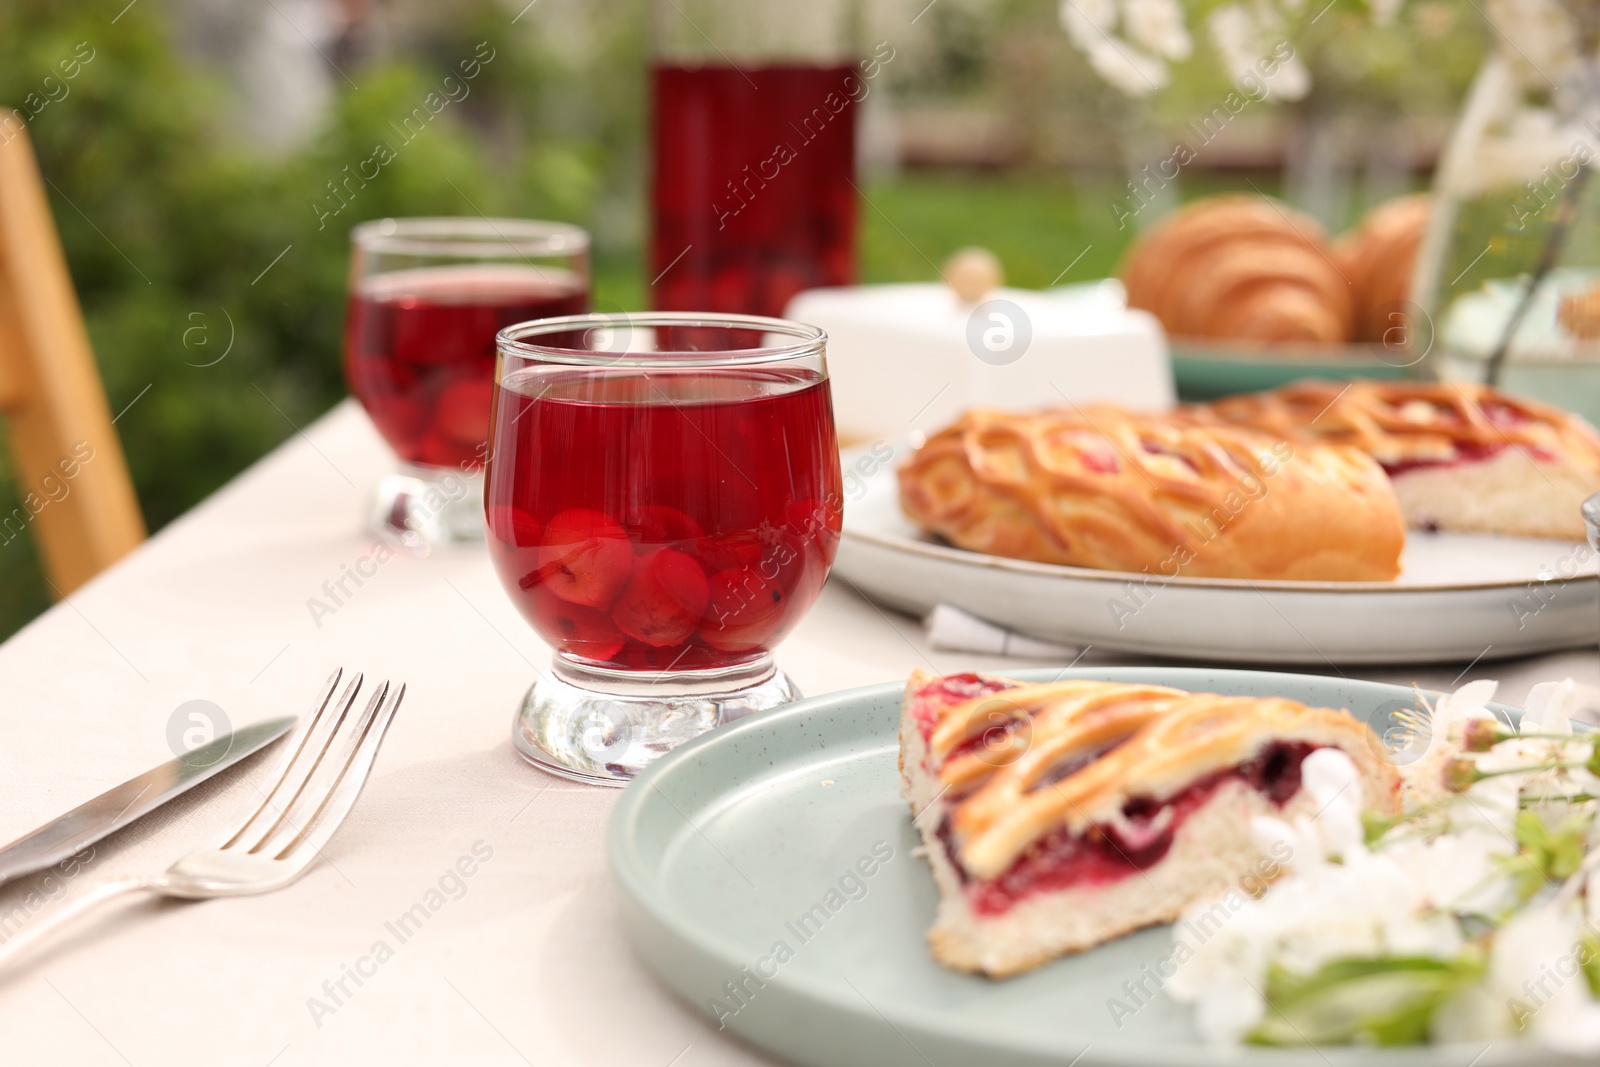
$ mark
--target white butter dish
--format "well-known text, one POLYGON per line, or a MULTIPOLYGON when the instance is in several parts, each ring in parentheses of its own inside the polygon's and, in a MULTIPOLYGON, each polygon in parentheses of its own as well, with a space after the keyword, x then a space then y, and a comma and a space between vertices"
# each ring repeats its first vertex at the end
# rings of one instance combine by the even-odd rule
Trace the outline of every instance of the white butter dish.
POLYGON ((1150 314, 1126 308, 1120 283, 1113 280, 1040 291, 999 288, 974 305, 965 303, 944 283, 922 283, 818 289, 802 292, 789 304, 785 317, 821 327, 829 335, 828 360, 838 429, 845 441, 902 440, 935 431, 972 406, 1030 410, 1052 405, 1109 402, 1140 410, 1162 411, 1174 404, 1174 387, 1164 332, 1150 314))

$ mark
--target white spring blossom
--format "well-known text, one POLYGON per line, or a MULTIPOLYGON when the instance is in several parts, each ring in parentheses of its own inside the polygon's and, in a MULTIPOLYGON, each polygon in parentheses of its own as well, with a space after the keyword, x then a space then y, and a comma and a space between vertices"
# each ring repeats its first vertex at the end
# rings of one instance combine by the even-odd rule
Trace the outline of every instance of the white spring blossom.
MULTIPOLYGON (((1510 860, 1517 852, 1519 812, 1550 812, 1552 828, 1568 815, 1590 811, 1586 797, 1600 795, 1600 780, 1583 767, 1594 747, 1571 730, 1575 686, 1570 682, 1535 687, 1517 737, 1486 708, 1496 684, 1477 681, 1439 699, 1433 709, 1428 749, 1405 773, 1442 782, 1449 761, 1463 758, 1468 723, 1500 740, 1473 758, 1474 779, 1458 794, 1439 789, 1408 794, 1408 815, 1367 846, 1359 778, 1354 762, 1339 749, 1317 749, 1303 762, 1302 785, 1319 810, 1315 817, 1253 819, 1251 832, 1262 855, 1287 856, 1284 876, 1261 897, 1244 901, 1215 935, 1193 950, 1163 987, 1174 999, 1195 1005, 1197 1028, 1209 1043, 1225 1046, 1240 1042, 1267 1018, 1266 991, 1273 968, 1308 978, 1335 961, 1408 957, 1461 963, 1475 959, 1469 938, 1491 932, 1482 972, 1433 1011, 1429 1023, 1432 1040, 1481 1041, 1529 1035, 1556 1051, 1579 1056, 1600 1054, 1600 1004, 1591 993, 1582 966, 1590 961, 1584 936, 1600 934, 1600 818, 1589 822, 1582 865, 1559 888, 1520 894, 1510 860)), ((1215 906, 1208 900, 1183 917, 1192 922, 1215 906)))
POLYGON ((1185 25, 1183 9, 1177 0, 1124 0, 1123 13, 1128 37, 1134 42, 1154 54, 1169 60, 1184 60, 1192 53, 1192 41, 1185 25))
POLYGON ((1498 684, 1492 680, 1477 680, 1439 698, 1426 722, 1418 724, 1418 729, 1426 729, 1425 748, 1417 761, 1407 767, 1403 783, 1403 798, 1408 809, 1422 806, 1440 799, 1444 793, 1444 770, 1447 763, 1460 752, 1462 727, 1471 719, 1493 720, 1497 717, 1486 706, 1493 698, 1498 684))
MULTIPOLYGON (((1362 842, 1362 800, 1356 767, 1343 751, 1326 747, 1310 754, 1302 767, 1303 786, 1322 809, 1314 819, 1301 816, 1292 824, 1270 817, 1256 817, 1251 830, 1264 855, 1282 855, 1285 843, 1289 848, 1288 876, 1260 899, 1246 901, 1218 933, 1200 946, 1163 987, 1178 1000, 1197 1005, 1197 1025, 1208 1043, 1236 1044, 1260 1022, 1267 1008, 1263 997, 1269 964, 1307 975, 1336 960, 1381 955, 1428 956, 1447 960, 1460 953, 1464 938, 1454 918, 1429 912, 1427 895, 1390 856, 1371 853, 1362 842)), ((1195 907, 1196 917, 1207 909, 1195 907)))
POLYGON ((1207 27, 1224 68, 1237 86, 1248 87, 1256 78, 1267 86, 1269 92, 1288 100, 1299 100, 1311 89, 1310 72, 1287 45, 1284 21, 1278 9, 1264 0, 1251 3, 1229 3, 1213 11, 1207 21, 1207 27))
POLYGON ((1593 1055, 1600 1047, 1600 1006, 1590 994, 1579 966, 1581 923, 1577 908, 1554 903, 1523 909, 1498 930, 1493 943, 1486 982, 1490 995, 1511 1015, 1513 1024, 1525 1027, 1545 1045, 1574 1056, 1593 1055))
POLYGON ((1372 13, 1372 22, 1379 27, 1392 25, 1404 0, 1369 0, 1369 6, 1372 13))
POLYGON ((1088 57, 1092 66, 1101 77, 1128 96, 1143 97, 1167 85, 1170 79, 1167 63, 1162 55, 1181 59, 1176 50, 1188 55, 1189 41, 1176 0, 1130 0, 1125 11, 1119 12, 1117 0, 1061 0, 1060 19, 1070 38, 1088 57), (1149 52, 1117 33, 1119 20, 1130 35, 1137 34, 1149 52), (1146 10, 1152 7, 1173 9, 1165 12, 1146 10), (1181 45, 1174 34, 1182 34, 1181 45))
POLYGON ((1600 1005, 1592 998, 1579 965, 1581 926, 1577 908, 1548 903, 1521 909, 1495 933, 1484 978, 1442 1005, 1433 1018, 1430 1036, 1437 1042, 1484 1043, 1529 1034, 1547 1047, 1579 1057, 1592 1057, 1600 1045, 1600 1005))
POLYGON ((1566 5, 1560 0, 1485 0, 1485 16, 1492 28, 1491 39, 1500 43, 1499 53, 1510 64, 1524 83, 1536 87, 1548 86, 1550 78, 1558 80, 1580 59, 1582 38, 1566 5))
MULTIPOLYGON (((1194 52, 1193 38, 1186 20, 1185 0, 1060 0, 1059 15, 1062 26, 1101 77, 1128 96, 1143 97, 1170 84, 1169 63, 1187 60, 1194 52)), ((1255 94, 1263 86, 1286 99, 1301 99, 1310 88, 1310 75, 1287 42, 1282 11, 1297 13, 1304 11, 1307 0, 1250 0, 1225 4, 1212 13, 1206 24, 1217 53, 1234 84, 1255 94)), ((1376 20, 1388 21, 1401 0, 1371 0, 1376 20)))
MULTIPOLYGON (((1184 0, 1121 0, 1120 16, 1117 0, 1061 0, 1060 19, 1069 35, 1104 79, 1129 96, 1142 97, 1169 84, 1168 62, 1188 59, 1193 49, 1184 0)), ((1289 38, 1287 14, 1304 23, 1308 0, 1230 0, 1210 12, 1205 23, 1216 53, 1235 85, 1253 93, 1264 83, 1270 92, 1290 101, 1303 98, 1310 89, 1310 72, 1297 56, 1289 38)), ((1490 26, 1489 39, 1501 60, 1521 83, 1538 91, 1567 79, 1583 60, 1582 18, 1569 0, 1486 0, 1476 8, 1490 26)), ((1382 27, 1394 24, 1404 0, 1364 0, 1372 24, 1382 27)), ((1309 20, 1321 19, 1325 7, 1309 20)))

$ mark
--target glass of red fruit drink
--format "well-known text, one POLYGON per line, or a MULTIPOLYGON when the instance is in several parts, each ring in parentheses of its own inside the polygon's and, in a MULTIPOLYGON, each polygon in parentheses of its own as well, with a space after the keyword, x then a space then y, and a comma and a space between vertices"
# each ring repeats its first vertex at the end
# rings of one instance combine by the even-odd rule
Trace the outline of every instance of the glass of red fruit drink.
POLYGON ((495 337, 500 328, 533 318, 589 311, 588 237, 581 228, 552 222, 479 218, 416 218, 371 220, 352 230, 352 265, 344 350, 347 384, 400 460, 400 469, 380 482, 372 510, 374 526, 430 543, 482 540, 482 476, 496 359, 495 337))
POLYGON ((771 318, 662 312, 568 317, 521 324, 501 331, 485 498, 490 557, 513 603, 554 652, 552 669, 534 682, 514 722, 514 741, 524 757, 552 772, 583 781, 620 785, 661 753, 724 722, 798 698, 798 691, 774 663, 772 651, 815 602, 834 559, 841 521, 841 476, 821 329, 771 318))

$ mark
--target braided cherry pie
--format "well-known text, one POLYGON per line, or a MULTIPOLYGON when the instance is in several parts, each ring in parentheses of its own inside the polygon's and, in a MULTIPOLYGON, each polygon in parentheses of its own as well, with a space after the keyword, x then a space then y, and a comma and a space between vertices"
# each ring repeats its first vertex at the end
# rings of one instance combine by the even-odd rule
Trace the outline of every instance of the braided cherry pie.
POLYGON ((1479 384, 1361 381, 1346 383, 1306 381, 1265 393, 1236 396, 1186 410, 1196 420, 1245 425, 1290 442, 1317 441, 1353 446, 1370 454, 1387 470, 1406 520, 1413 526, 1580 540, 1585 536, 1579 509, 1585 497, 1600 490, 1600 435, 1582 418, 1542 403, 1516 398, 1479 384))
POLYGON ((899 471, 902 509, 915 523, 964 549, 1046 563, 1174 576, 1381 582, 1396 577, 1405 534, 1399 508, 1381 469, 1363 452, 1297 437, 1291 442, 1213 420, 1205 425, 1107 407, 1074 408, 1023 414, 975 408, 917 448, 899 471))
POLYGON ((937 961, 956 969, 1002 978, 1150 925, 1174 920, 1188 905, 1238 886, 1259 890, 1280 870, 1251 842, 1251 817, 1315 815, 1318 805, 1301 786, 1301 765, 1315 750, 1335 746, 1355 763, 1365 804, 1386 813, 1399 810, 1399 778, 1364 725, 1344 711, 1308 707, 1287 699, 1220 696, 1149 685, 1076 680, 1031 685, 974 673, 937 678, 918 671, 908 682, 900 729, 902 780, 942 899, 928 938, 937 961))

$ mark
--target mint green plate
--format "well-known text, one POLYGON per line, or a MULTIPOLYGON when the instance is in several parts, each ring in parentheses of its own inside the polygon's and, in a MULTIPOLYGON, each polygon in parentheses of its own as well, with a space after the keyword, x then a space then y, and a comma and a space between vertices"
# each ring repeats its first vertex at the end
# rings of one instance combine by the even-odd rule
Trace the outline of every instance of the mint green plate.
POLYGON ((1398 365, 1410 355, 1395 352, 1380 345, 1348 345, 1268 349, 1234 344, 1203 345, 1192 342, 1172 342, 1171 355, 1175 386, 1180 400, 1203 401, 1240 393, 1268 390, 1305 379, 1344 380, 1353 378, 1404 379, 1420 377, 1418 365, 1398 365))
MULTIPOLYGON (((931 961, 923 936, 934 915, 936 893, 898 787, 896 734, 903 684, 891 683, 809 699, 714 731, 664 756, 625 790, 611 819, 608 847, 626 929, 640 957, 657 978, 707 1021, 792 1063, 815 1067, 1130 1067, 1134 1065, 1234 1067, 1457 1067, 1560 1062, 1523 1043, 1375 1051, 1340 1048, 1217 1052, 1198 1042, 1188 1010, 1157 991, 1154 966, 1173 950, 1170 928, 1146 930, 1010 980, 996 981, 949 972, 931 961)), ((1277 695, 1351 710, 1385 731, 1394 712, 1415 706, 1410 689, 1338 678, 1198 668, 1015 671, 1017 679, 1096 678, 1247 695, 1277 695)))

